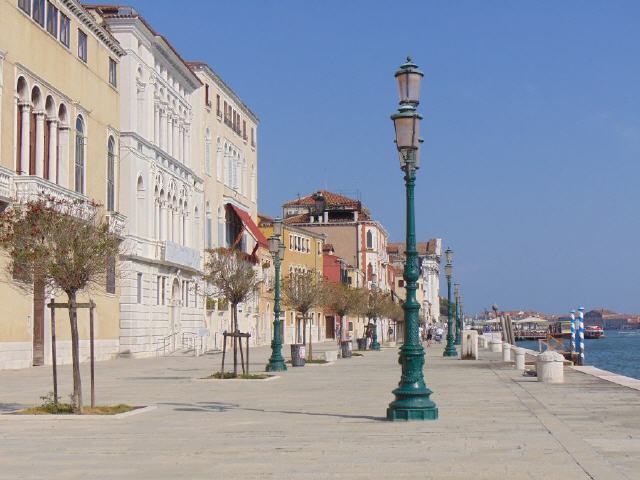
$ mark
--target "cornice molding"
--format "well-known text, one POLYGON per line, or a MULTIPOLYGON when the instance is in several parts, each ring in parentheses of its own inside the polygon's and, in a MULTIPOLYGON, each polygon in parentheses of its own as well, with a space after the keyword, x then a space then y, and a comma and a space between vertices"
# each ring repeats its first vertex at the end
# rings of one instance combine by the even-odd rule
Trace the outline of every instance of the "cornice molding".
POLYGON ((61 3, 71 12, 75 15, 77 19, 104 43, 111 51, 119 57, 123 57, 126 53, 119 43, 105 28, 101 26, 89 12, 76 0, 60 0, 61 3))

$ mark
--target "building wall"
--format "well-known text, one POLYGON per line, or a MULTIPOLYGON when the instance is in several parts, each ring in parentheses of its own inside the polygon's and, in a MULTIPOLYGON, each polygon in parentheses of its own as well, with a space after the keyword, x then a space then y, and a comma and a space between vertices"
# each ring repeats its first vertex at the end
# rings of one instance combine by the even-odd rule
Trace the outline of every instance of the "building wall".
MULTIPOLYGON (((75 0, 53 0, 52 4, 70 20, 70 42, 68 48, 19 8, 17 1, 3 0, 0 5, 0 197, 5 205, 36 197, 38 190, 65 199, 88 198, 105 205, 107 198, 107 144, 110 136, 116 144, 116 176, 118 171, 117 147, 119 140, 119 89, 109 84, 109 58, 119 64, 121 49, 75 0), (34 176, 19 175, 17 157, 19 141, 18 134, 18 112, 21 107, 27 111, 41 112, 42 128, 55 128, 57 144, 50 158, 58 168, 45 172, 42 153, 34 176), (84 151, 85 164, 83 188, 84 195, 74 192, 74 172, 76 120, 81 114, 84 125, 84 151), (80 60, 77 55, 79 28, 87 34, 87 63, 80 60), (51 173, 50 180, 43 179, 51 173)), ((4 325, 0 332, 0 368, 20 368, 32 365, 35 314, 32 294, 18 289, 2 268, 0 287, 0 312, 4 325)), ((84 302, 91 298, 96 302, 96 354, 99 359, 110 358, 118 352, 118 286, 115 294, 106 294, 103 288, 83 293, 78 300, 84 302)), ((70 340, 68 316, 64 310, 57 310, 58 359, 62 363, 70 362, 70 340)), ((81 311, 79 321, 82 359, 87 359, 88 329, 88 312, 81 311)), ((44 308, 44 362, 50 364, 50 309, 44 308)), ((21 172, 29 173, 28 162, 21 162, 21 172)), ((45 292, 45 301, 52 298, 52 292, 45 292)), ((55 300, 66 301, 65 296, 57 296, 55 300)), ((3 268, 8 261, 5 257, 1 262, 3 268)))
POLYGON ((114 17, 101 11, 96 11, 126 51, 121 66, 122 107, 121 112, 122 131, 120 149, 122 160, 121 199, 124 211, 128 218, 123 266, 122 293, 120 297, 120 352, 137 358, 186 347, 205 325, 203 290, 199 277, 203 266, 201 233, 203 229, 200 213, 203 208, 203 183, 198 163, 193 159, 192 132, 193 110, 192 95, 202 85, 168 44, 137 17, 114 17))

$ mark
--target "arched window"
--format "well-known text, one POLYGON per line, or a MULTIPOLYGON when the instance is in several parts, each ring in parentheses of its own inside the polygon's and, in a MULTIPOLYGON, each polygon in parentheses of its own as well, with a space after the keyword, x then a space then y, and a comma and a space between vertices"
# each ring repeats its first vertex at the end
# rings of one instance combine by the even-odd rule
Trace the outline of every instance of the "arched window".
POLYGON ((114 138, 110 135, 108 142, 107 174, 107 211, 115 211, 115 142, 114 138))
POLYGON ((194 211, 193 237, 192 244, 192 248, 197 249, 199 249, 199 243, 200 239, 199 234, 199 211, 197 206, 195 206, 194 211))
POLYGON ((205 171, 207 174, 211 174, 211 134, 209 129, 208 127, 206 131, 205 146, 205 171))
POLYGON ((76 192, 84 194, 85 163, 85 132, 84 123, 82 116, 78 115, 76 122, 76 130, 75 153, 75 176, 74 174, 75 182, 74 187, 76 192))
MULTIPOLYGON (((145 214, 146 206, 144 182, 142 176, 138 176, 136 187, 136 204, 137 234, 141 236, 146 236, 146 225, 148 221, 148 217, 145 214)), ((154 234, 157 227, 158 219, 158 213, 154 204, 154 234)))
POLYGON ((206 204, 206 248, 209 249, 213 248, 212 235, 212 222, 211 207, 208 201, 206 204))
POLYGON ((366 242, 367 248, 373 248, 373 236, 371 230, 368 230, 366 234, 366 242))
POLYGON ((218 137, 217 140, 216 161, 216 165, 217 179, 218 181, 222 181, 222 149, 220 137, 218 137))

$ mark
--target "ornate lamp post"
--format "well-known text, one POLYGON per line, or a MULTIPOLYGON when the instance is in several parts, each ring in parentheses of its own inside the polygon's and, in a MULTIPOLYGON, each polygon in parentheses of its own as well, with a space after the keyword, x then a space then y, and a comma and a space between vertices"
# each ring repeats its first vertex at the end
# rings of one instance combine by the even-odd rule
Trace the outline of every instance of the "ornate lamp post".
POLYGON ((449 247, 445 252, 447 262, 445 266, 445 274, 447 281, 447 298, 448 302, 447 321, 447 334, 446 338, 447 342, 443 355, 446 357, 453 357, 457 356, 457 352, 455 346, 454 328, 452 315, 451 294, 451 282, 453 266, 452 267, 453 252, 449 247))
POLYGON ((460 307, 459 303, 460 297, 460 283, 454 283, 454 296, 456 308, 455 309, 455 345, 461 345, 461 332, 460 307))
POLYGON ((285 246, 281 239, 282 237, 282 219, 276 218, 273 225, 273 234, 268 240, 269 248, 274 262, 275 272, 274 301, 274 321, 273 323, 274 327, 273 338, 271 344, 272 352, 268 363, 266 367, 266 371, 285 371, 287 368, 282 353, 281 323, 280 316, 281 312, 280 307, 280 269, 281 263, 284 258, 285 246))
POLYGON ((408 57, 406 62, 396 73, 400 97, 400 106, 397 113, 391 116, 394 123, 397 148, 399 152, 400 167, 404 174, 406 189, 406 258, 403 276, 406 284, 406 299, 404 305, 404 342, 399 353, 399 362, 402 367, 402 373, 398 388, 394 389, 395 400, 389 404, 387 411, 387 419, 392 421, 403 420, 436 420, 439 413, 434 402, 429 399, 432 392, 425 384, 423 375, 424 359, 424 350, 419 338, 419 304, 416 297, 417 283, 419 276, 416 246, 414 196, 416 171, 419 167, 419 125, 422 118, 416 109, 419 102, 420 86, 423 74, 408 57))

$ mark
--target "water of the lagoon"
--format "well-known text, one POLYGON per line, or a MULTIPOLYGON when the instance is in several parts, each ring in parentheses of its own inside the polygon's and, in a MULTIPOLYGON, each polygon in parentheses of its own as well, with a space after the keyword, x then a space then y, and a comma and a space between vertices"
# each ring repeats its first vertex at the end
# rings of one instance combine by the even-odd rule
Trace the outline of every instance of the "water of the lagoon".
MULTIPOLYGON (((635 378, 640 379, 640 330, 634 330, 634 333, 620 333, 616 330, 605 330, 605 337, 598 339, 585 339, 585 354, 586 364, 623 375, 635 378)), ((516 343, 520 346, 538 351, 538 341, 523 341, 516 343)))

